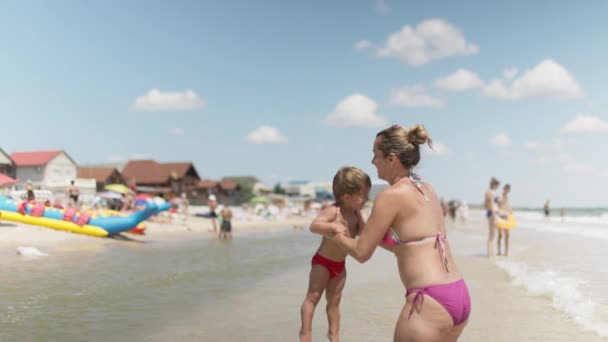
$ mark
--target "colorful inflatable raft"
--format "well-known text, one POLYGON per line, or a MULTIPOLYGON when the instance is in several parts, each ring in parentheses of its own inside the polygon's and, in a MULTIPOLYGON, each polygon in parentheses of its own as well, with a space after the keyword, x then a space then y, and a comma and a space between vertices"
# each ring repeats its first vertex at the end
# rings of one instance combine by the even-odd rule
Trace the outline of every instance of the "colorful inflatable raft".
POLYGON ((109 236, 124 232, 136 227, 143 221, 154 215, 169 209, 172 206, 168 203, 159 205, 149 202, 147 203, 145 208, 128 216, 92 215, 84 212, 80 212, 72 208, 61 209, 46 207, 41 203, 35 204, 29 204, 25 202, 15 202, 12 198, 8 197, 0 196, 0 220, 5 220, 18 222, 81 234, 96 236, 101 237, 109 236))

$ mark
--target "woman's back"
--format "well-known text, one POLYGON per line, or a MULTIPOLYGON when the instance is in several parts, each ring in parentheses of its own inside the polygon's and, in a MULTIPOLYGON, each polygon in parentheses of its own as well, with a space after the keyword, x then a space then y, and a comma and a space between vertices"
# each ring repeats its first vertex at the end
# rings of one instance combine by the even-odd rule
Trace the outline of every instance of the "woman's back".
POLYGON ((448 283, 461 278, 461 274, 454 263, 446 237, 445 224, 440 201, 430 185, 426 183, 419 182, 420 187, 418 188, 414 179, 404 179, 390 187, 386 195, 390 196, 392 208, 396 213, 392 228, 393 232, 401 242, 394 250, 398 262, 401 279, 406 287, 421 287, 448 283))

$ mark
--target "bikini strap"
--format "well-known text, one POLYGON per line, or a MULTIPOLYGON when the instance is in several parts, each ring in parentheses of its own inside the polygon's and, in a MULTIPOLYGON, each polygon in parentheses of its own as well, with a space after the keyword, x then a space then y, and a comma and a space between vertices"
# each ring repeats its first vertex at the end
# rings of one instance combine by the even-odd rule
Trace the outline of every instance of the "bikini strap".
POLYGON ((445 251, 445 236, 443 236, 440 232, 436 234, 435 248, 436 250, 437 248, 445 268, 446 272, 449 272, 448 264, 448 260, 445 251))
POLYGON ((422 189, 422 182, 421 178, 417 175, 413 173, 410 172, 409 178, 413 184, 414 184, 424 197, 427 202, 429 201, 429 199, 426 194, 422 189))

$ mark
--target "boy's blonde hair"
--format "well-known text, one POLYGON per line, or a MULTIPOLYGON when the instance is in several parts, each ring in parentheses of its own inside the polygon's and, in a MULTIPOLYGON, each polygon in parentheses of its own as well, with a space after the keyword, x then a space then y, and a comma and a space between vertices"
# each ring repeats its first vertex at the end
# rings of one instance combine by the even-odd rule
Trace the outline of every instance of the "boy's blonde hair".
POLYGON ((366 187, 371 189, 371 179, 365 172, 358 168, 350 166, 348 167, 342 167, 336 174, 333 179, 332 190, 337 203, 339 204, 342 196, 347 194, 350 195, 355 195, 360 193, 366 187))

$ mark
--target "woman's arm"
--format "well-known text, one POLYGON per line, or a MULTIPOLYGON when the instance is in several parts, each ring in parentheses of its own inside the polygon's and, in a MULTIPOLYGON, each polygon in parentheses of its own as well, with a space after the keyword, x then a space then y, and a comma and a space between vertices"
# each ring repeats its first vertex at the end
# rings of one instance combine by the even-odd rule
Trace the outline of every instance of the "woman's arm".
POLYGON ((393 196, 386 189, 381 192, 375 200, 371 215, 361 232, 357 240, 338 233, 333 240, 360 263, 366 262, 372 255, 374 251, 379 244, 387 230, 393 223, 396 213, 392 203, 396 202, 390 198, 393 196))

